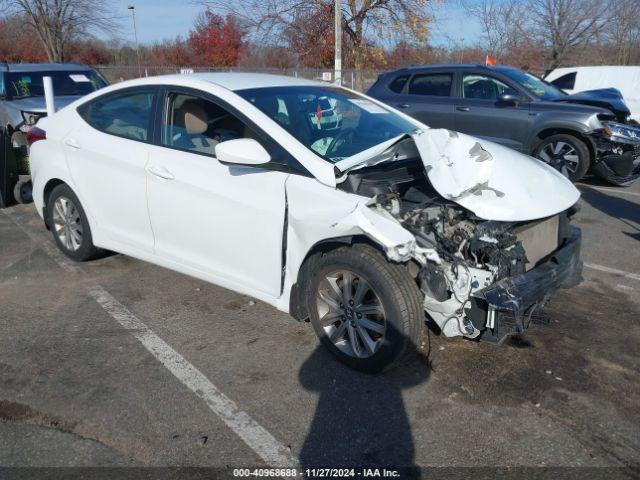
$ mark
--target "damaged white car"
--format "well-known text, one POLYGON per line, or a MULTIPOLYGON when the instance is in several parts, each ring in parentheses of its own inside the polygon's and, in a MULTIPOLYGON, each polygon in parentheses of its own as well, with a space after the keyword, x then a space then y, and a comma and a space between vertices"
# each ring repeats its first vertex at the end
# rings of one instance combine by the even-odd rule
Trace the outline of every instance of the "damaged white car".
POLYGON ((201 74, 148 78, 123 83, 98 91, 41 120, 32 132, 31 168, 34 184, 34 202, 61 251, 77 262, 97 257, 104 248, 158 264, 262 300, 300 320, 309 319, 322 342, 342 361, 359 370, 376 372, 401 359, 417 342, 427 320, 447 335, 498 342, 545 318, 543 307, 558 288, 572 287, 580 281, 580 231, 569 223, 580 194, 573 185, 553 168, 509 149, 447 130, 435 130, 373 99, 339 87, 293 78, 252 74, 201 74), (329 103, 340 123, 321 121, 329 103))

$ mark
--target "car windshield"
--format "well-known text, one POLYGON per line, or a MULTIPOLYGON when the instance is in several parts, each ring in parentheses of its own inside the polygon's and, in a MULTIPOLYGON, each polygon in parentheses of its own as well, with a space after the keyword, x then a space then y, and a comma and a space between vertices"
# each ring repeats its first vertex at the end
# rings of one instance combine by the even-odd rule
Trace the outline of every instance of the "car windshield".
POLYGON ((359 95, 337 87, 306 86, 274 87, 242 90, 235 92, 252 103, 312 151, 330 162, 334 163, 359 153, 384 142, 415 130, 415 125, 396 114, 359 95))
POLYGON ((514 69, 510 69, 502 72, 503 73, 526 89, 530 93, 542 100, 553 100, 565 96, 566 94, 556 87, 524 71, 514 69))
POLYGON ((52 78, 53 89, 56 96, 80 96, 85 95, 107 85, 102 78, 94 72, 89 70, 82 70, 80 71, 48 71, 26 72, 8 72, 7 77, 6 87, 7 94, 10 99, 17 99, 29 97, 39 97, 44 96, 43 77, 48 76, 52 78))

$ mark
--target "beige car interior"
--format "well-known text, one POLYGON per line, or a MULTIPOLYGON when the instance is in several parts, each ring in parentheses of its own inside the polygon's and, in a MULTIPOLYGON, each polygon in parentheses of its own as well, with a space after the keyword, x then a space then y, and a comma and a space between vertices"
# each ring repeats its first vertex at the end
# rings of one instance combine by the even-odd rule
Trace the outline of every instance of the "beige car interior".
POLYGON ((172 103, 170 113, 171 122, 168 126, 166 144, 176 147, 210 155, 215 155, 215 146, 222 141, 238 138, 256 138, 252 131, 236 118, 216 105, 200 98, 184 95, 176 95, 172 103))

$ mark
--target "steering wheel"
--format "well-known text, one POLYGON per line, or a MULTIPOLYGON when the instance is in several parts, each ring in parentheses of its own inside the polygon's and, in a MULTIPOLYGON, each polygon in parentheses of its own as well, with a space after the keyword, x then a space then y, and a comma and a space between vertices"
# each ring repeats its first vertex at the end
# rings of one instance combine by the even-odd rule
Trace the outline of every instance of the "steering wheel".
POLYGON ((339 142, 345 140, 350 136, 356 133, 356 130, 353 128, 348 128, 341 131, 337 136, 333 138, 326 151, 326 155, 328 156, 336 150, 339 145, 339 142))

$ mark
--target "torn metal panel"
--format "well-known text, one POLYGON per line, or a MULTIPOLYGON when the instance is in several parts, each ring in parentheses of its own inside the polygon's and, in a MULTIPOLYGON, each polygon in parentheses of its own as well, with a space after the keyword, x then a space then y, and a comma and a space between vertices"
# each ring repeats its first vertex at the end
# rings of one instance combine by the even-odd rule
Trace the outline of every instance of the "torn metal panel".
POLYGON ((502 221, 523 221, 548 217, 568 208, 577 202, 580 192, 559 172, 535 159, 494 143, 444 129, 430 129, 412 134, 430 182, 440 195, 461 205, 481 218, 502 221))

